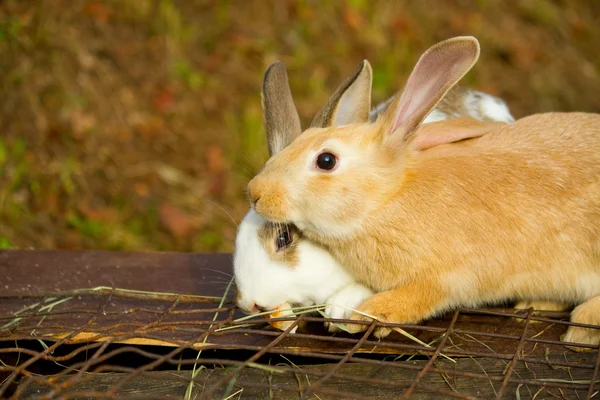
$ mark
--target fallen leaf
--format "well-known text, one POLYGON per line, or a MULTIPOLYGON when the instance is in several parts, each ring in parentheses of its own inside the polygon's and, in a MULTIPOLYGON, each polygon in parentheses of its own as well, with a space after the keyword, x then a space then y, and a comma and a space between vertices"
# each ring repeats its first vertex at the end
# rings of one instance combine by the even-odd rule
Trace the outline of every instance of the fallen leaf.
POLYGON ((211 174, 207 189, 209 194, 214 197, 221 197, 224 193, 227 186, 227 174, 223 171, 219 171, 211 174))
POLYGON ((77 230, 73 229, 66 232, 59 237, 57 247, 61 249, 69 250, 80 249, 83 247, 83 238, 77 230))
POLYGON ((106 207, 97 207, 91 206, 88 202, 84 201, 77 206, 78 210, 86 219, 94 221, 110 221, 115 219, 116 215, 115 211, 113 209, 106 207))
POLYGON ((350 7, 346 7, 343 16, 346 23, 350 28, 356 31, 361 30, 364 26, 364 21, 360 13, 354 9, 350 7))
POLYGON ((153 101, 155 109, 159 112, 165 112, 169 110, 173 107, 175 99, 174 93, 168 89, 162 89, 154 96, 153 101))
POLYGON ((53 192, 49 191, 41 196, 40 207, 45 212, 50 215, 54 215, 58 213, 59 207, 59 201, 57 196, 53 192))
POLYGON ((225 168, 225 161, 222 148, 216 145, 210 145, 207 150, 207 166, 209 173, 213 173, 221 171, 225 168))
POLYGON ((213 52, 204 59, 200 64, 200 68, 208 72, 213 72, 218 70, 223 64, 225 60, 224 55, 220 52, 213 52))
POLYGON ((161 204, 159 211, 159 219, 162 225, 172 234, 177 237, 182 238, 187 237, 201 226, 201 222, 199 218, 194 217, 177 207, 169 203, 166 202, 161 204))
POLYGON ((147 140, 150 140, 161 134, 160 133, 164 131, 164 120, 157 116, 139 115, 137 119, 134 123, 138 131, 143 138, 147 140))
POLYGON ((104 23, 106 23, 110 17, 113 12, 107 8, 101 1, 93 1, 88 3, 85 9, 86 14, 87 14, 98 21, 104 23))
POLYGON ((134 189, 137 195, 142 197, 146 197, 149 193, 149 188, 147 184, 139 182, 138 182, 134 184, 134 189))
POLYGON ((96 124, 96 120, 93 115, 85 113, 79 110, 74 110, 70 113, 69 117, 71 128, 72 133, 74 138, 80 139, 96 124))
POLYGON ((408 18, 402 15, 397 15, 392 21, 390 27, 393 33, 400 36, 404 36, 404 35, 412 37, 415 32, 415 26, 413 22, 408 18))
POLYGON ((513 52, 515 63, 518 67, 522 69, 529 70, 533 68, 536 64, 538 59, 539 59, 540 53, 535 46, 522 41, 517 42, 513 48, 513 52))

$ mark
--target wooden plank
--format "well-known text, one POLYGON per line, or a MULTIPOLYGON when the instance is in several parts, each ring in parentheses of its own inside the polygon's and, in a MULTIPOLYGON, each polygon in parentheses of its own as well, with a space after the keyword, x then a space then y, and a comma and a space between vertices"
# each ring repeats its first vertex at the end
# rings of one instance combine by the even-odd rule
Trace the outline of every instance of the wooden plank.
MULTIPOLYGON (((222 296, 232 275, 231 254, 132 253, 93 251, 0 251, 0 276, 2 280, 0 296, 0 341, 29 340, 34 330, 37 339, 56 340, 78 332, 67 343, 77 343, 110 339, 119 343, 172 346, 215 346, 221 348, 246 346, 265 347, 279 334, 259 318, 246 328, 228 329, 231 319, 243 316, 233 305, 235 287, 228 295, 227 309, 217 315, 216 323, 227 329, 213 333, 205 343, 203 334, 212 325, 219 299, 200 299, 189 296, 222 296), (92 288, 99 286, 109 286, 155 292, 171 292, 175 295, 146 295, 106 291, 102 292, 82 292, 82 288, 92 288), (71 298, 64 297, 65 301, 50 308, 51 302, 40 296, 61 293, 78 290, 71 298), (18 312, 28 307, 32 308, 15 316, 18 312)), ((523 323, 511 318, 462 313, 455 327, 455 333, 445 349, 492 354, 512 355, 523 330, 523 323), (510 338, 485 336, 483 332, 494 335, 510 335, 510 338)), ((320 322, 314 322, 300 329, 298 334, 286 338, 276 347, 319 352, 344 353, 353 347, 358 337, 344 334, 332 335, 324 331, 320 322), (345 342, 335 341, 331 337, 351 339, 345 342)), ((366 343, 360 351, 384 354, 400 354, 414 352, 416 344, 398 333, 394 333, 382 343, 374 339, 366 343)), ((530 324, 527 335, 538 339, 557 340, 567 327, 557 323, 530 324)), ((438 339, 448 325, 450 316, 422 323, 424 327, 438 327, 438 331, 422 331, 417 328, 406 328, 407 331, 427 343, 438 339)), ((524 352, 534 354, 561 354, 569 351, 562 345, 525 342, 524 352)))
POLYGON ((157 252, 153 253, 133 252, 40 250, 31 251, 22 250, 0 250, 0 294, 4 296, 29 296, 69 290, 102 286, 117 287, 147 291, 213 296, 221 296, 232 275, 231 254, 206 254, 157 252))
MULTIPOLYGON (((218 303, 182 302, 175 305, 176 295, 170 301, 146 300, 112 297, 91 297, 80 295, 56 305, 50 310, 40 312, 42 304, 26 312, 14 315, 18 311, 29 305, 40 303, 40 299, 4 299, 0 305, 0 327, 15 324, 0 330, 0 341, 29 340, 34 330, 36 339, 55 340, 79 332, 66 343, 77 343, 110 339, 120 343, 174 346, 216 346, 222 348, 236 346, 264 347, 280 334, 259 318, 242 322, 251 326, 231 329, 230 315, 239 316, 231 303, 217 315, 217 320, 213 322, 218 303), (212 332, 205 344, 203 335, 213 323, 222 324, 222 330, 212 332)), ((446 348, 448 352, 461 351, 509 355, 513 354, 524 327, 522 322, 507 318, 464 314, 458 320, 450 342, 446 348), (484 332, 495 335, 510 335, 513 338, 485 336, 484 332)), ((325 331, 319 318, 299 329, 297 334, 284 339, 277 348, 294 348, 300 351, 346 353, 360 336, 343 334, 331 335, 325 331), (335 341, 336 338, 354 339, 345 342, 335 341)), ((391 354, 412 353, 418 345, 395 331, 386 341, 371 340, 359 351, 391 354)), ((529 326, 527 336, 542 340, 557 340, 566 327, 550 323, 540 323, 529 326)), ((450 321, 446 318, 429 321, 423 325, 429 327, 438 327, 439 331, 427 332, 414 328, 406 330, 428 344, 441 336, 450 321)), ((524 353, 542 354, 546 352, 563 353, 569 351, 561 345, 525 342, 524 353)))
MULTIPOLYGON (((448 394, 457 393, 474 398, 486 399, 496 397, 506 370, 507 363, 500 360, 486 359, 462 359, 455 363, 442 359, 437 362, 435 368, 447 371, 447 375, 433 372, 425 374, 411 399, 448 398, 448 394), (489 379, 464 376, 464 372, 490 376, 489 379)), ((326 390, 338 392, 323 392, 315 388, 320 399, 342 398, 351 396, 375 399, 396 399, 409 386, 420 369, 424 367, 426 361, 396 362, 396 364, 410 365, 411 369, 388 365, 384 366, 352 363, 343 365, 332 378, 326 381, 323 386, 326 390)), ((282 399, 297 399, 299 391, 308 388, 331 370, 332 364, 293 367, 288 365, 285 371, 279 366, 272 366, 267 369, 243 368, 230 387, 227 383, 232 381, 227 377, 223 386, 217 389, 211 398, 224 398, 241 390, 241 395, 231 398, 282 399), (252 387, 256 384, 270 386, 272 389, 252 387)), ((162 371, 145 373, 128 380, 128 375, 123 373, 88 374, 83 382, 67 381, 61 394, 73 399, 90 398, 83 392, 103 392, 120 385, 119 396, 139 396, 143 398, 182 398, 186 390, 192 371, 162 371)), ((591 370, 575 368, 552 368, 546 365, 518 362, 512 375, 512 381, 507 388, 504 399, 516 399, 518 392, 521 399, 542 398, 585 398, 587 387, 591 378, 591 370), (517 382, 522 380, 536 381, 521 385, 517 382), (568 382, 579 382, 578 386, 568 382)), ((209 387, 230 372, 231 368, 208 368, 200 370, 195 382, 193 394, 200 396, 209 387)), ((29 381, 24 387, 23 398, 39 398, 50 391, 46 385, 29 381)), ((594 363, 596 356, 591 354, 571 355, 570 362, 585 364, 594 363)), ((554 356, 547 361, 558 361, 554 356)))

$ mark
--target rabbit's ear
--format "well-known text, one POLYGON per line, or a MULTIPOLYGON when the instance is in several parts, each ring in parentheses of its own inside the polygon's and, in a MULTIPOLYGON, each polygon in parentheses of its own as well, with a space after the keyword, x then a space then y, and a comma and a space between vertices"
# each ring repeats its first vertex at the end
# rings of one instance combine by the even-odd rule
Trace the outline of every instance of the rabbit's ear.
POLYGON ((301 128, 300 119, 298 114, 291 93, 286 68, 282 62, 277 61, 269 66, 265 73, 262 91, 262 99, 263 115, 270 157, 282 150, 294 140, 301 132, 301 128))
POLYGON ((453 119, 434 122, 422 125, 416 134, 415 139, 411 142, 411 146, 414 150, 421 151, 443 144, 451 143, 482 136, 494 131, 508 124, 502 121, 482 121, 467 117, 459 117, 453 119))
POLYGON ((310 125, 312 127, 323 128, 340 126, 355 123, 364 123, 369 121, 369 116, 371 105, 372 70, 368 60, 363 60, 354 74, 341 84, 325 105, 321 109, 314 118, 310 125))
POLYGON ((478 59, 480 50, 479 43, 475 37, 456 37, 438 43, 427 50, 420 58, 412 72, 401 95, 396 97, 383 116, 384 131, 393 146, 404 146, 412 140, 415 132, 427 116, 444 96, 472 67, 478 59))

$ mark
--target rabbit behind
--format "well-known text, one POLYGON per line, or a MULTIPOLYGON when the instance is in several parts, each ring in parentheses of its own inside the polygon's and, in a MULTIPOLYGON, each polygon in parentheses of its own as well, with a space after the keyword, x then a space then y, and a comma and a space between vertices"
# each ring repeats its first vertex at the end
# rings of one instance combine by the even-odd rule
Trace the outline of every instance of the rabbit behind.
MULTIPOLYGON (((527 117, 510 124, 479 122, 465 118, 422 124, 423 119, 475 63, 480 53, 476 38, 459 37, 436 44, 421 56, 403 91, 377 120, 369 124, 370 68, 364 62, 354 78, 340 86, 304 133, 268 129, 268 136, 294 135, 293 142, 280 137, 278 141, 291 143, 273 156, 249 185, 249 197, 254 210, 272 222, 293 223, 309 238, 329 250, 355 277, 378 293, 365 300, 351 318, 363 320, 369 315, 386 322, 414 323, 459 306, 471 307, 509 299, 579 304, 572 313, 573 322, 600 325, 600 115, 580 113, 548 113, 527 117)), ((562 340, 599 345, 600 331, 571 326, 562 340)), ((375 335, 386 336, 390 329, 380 328, 375 335)), ((354 324, 356 332, 365 328, 354 324)))
MULTIPOLYGON (((470 117, 482 121, 497 121, 510 123, 515 121, 506 103, 501 98, 479 91, 456 85, 440 101, 424 120, 423 123, 435 122, 445 120, 461 117, 470 117)), ((394 97, 392 97, 374 107, 370 114, 370 121, 374 122, 377 118, 385 112, 394 99, 394 97)))

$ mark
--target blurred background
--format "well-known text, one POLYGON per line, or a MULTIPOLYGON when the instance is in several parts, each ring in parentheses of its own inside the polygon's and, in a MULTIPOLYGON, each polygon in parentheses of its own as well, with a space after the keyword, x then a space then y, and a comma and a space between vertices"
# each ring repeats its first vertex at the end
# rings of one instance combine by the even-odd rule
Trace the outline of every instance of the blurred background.
POLYGON ((306 124, 335 88, 366 57, 374 68, 374 101, 384 100, 401 87, 421 52, 439 40, 462 34, 475 35, 483 45, 480 60, 462 83, 504 98, 516 117, 544 111, 600 111, 600 1, 590 0, 371 1, 244 0, 0 0, 0 248, 162 250, 221 252, 232 251, 237 224, 249 208, 244 193, 247 182, 267 160, 259 93, 265 68, 278 58, 286 63, 300 116, 306 124))

